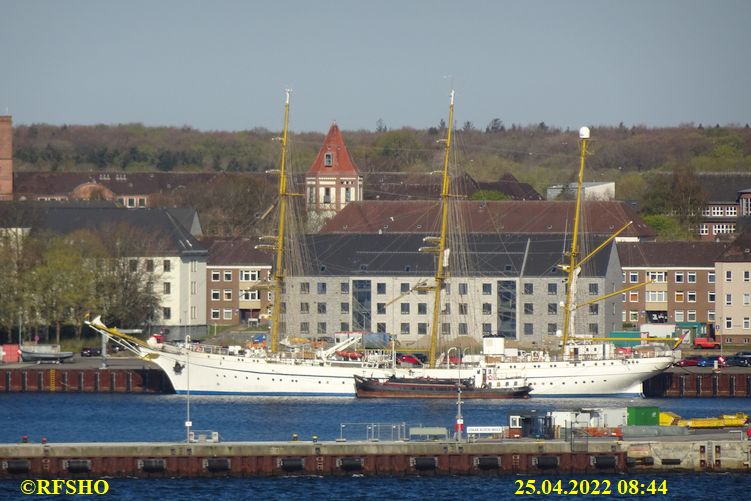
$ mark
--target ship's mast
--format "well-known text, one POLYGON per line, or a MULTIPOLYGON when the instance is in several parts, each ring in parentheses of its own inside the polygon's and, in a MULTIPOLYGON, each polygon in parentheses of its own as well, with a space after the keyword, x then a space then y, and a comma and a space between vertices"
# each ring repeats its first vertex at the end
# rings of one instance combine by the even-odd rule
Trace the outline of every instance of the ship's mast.
POLYGON ((255 247, 259 249, 273 250, 275 254, 274 278, 272 287, 273 295, 270 348, 273 354, 278 352, 281 311, 281 296, 284 277, 284 264, 283 260, 285 225, 287 198, 296 194, 288 193, 286 184, 287 178, 285 170, 286 164, 288 128, 289 116, 290 89, 285 89, 284 123, 282 136, 280 140, 281 144, 280 165, 278 172, 279 178, 278 201, 279 207, 277 232, 275 236, 260 237, 271 244, 261 244, 255 247))
POLYGON ((426 237, 425 241, 432 246, 420 248, 424 252, 432 252, 436 254, 436 265, 434 291, 434 300, 431 330, 429 358, 429 364, 431 368, 435 367, 438 335, 439 319, 441 308, 441 293, 445 277, 445 268, 448 264, 446 258, 446 237, 448 220, 449 182, 449 172, 448 174, 452 133, 454 102, 454 90, 450 90, 450 103, 447 127, 447 135, 444 144, 444 164, 442 174, 441 205, 441 228, 439 237, 426 237))
POLYGON ((564 309, 563 342, 563 346, 566 346, 569 336, 571 336, 574 328, 574 313, 577 306, 574 303, 576 291, 576 281, 581 270, 579 265, 582 263, 577 262, 579 252, 578 245, 579 228, 581 208, 581 198, 584 167, 588 141, 590 137, 590 130, 586 126, 579 129, 580 161, 580 166, 578 175, 576 200, 573 231, 571 248, 569 254, 569 264, 561 267, 568 272, 565 304, 564 309))

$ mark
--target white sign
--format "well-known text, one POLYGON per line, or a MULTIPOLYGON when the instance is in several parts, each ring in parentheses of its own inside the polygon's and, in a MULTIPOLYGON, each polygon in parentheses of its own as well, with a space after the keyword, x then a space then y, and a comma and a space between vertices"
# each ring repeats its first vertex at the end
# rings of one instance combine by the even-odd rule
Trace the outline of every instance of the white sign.
POLYGON ((505 432, 505 427, 501 426, 475 426, 471 427, 467 427, 467 434, 500 434, 505 432))

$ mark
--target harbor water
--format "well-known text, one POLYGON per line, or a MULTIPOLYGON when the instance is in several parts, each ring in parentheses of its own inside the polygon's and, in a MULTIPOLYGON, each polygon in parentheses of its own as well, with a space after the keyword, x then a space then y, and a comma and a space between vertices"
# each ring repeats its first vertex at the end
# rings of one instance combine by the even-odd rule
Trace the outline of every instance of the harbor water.
MULTIPOLYGON (((218 431, 223 441, 268 441, 289 440, 293 432, 300 440, 309 440, 315 435, 320 440, 333 440, 343 436, 349 440, 366 440, 376 423, 383 439, 387 439, 391 425, 452 427, 456 412, 455 402, 450 400, 359 400, 352 398, 242 397, 122 394, 82 394, 17 393, 0 395, 0 443, 16 443, 25 435, 30 442, 40 442, 43 436, 48 442, 183 441, 186 435, 184 424, 189 410, 194 429, 218 431)), ((452 477, 354 477, 339 478, 304 477, 229 479, 110 479, 107 497, 113 499, 391 499, 460 499, 520 497, 538 499, 554 496, 514 495, 519 477, 508 476, 452 477)), ((518 410, 544 412, 548 410, 594 407, 657 406, 685 417, 705 417, 724 413, 751 412, 751 399, 612 399, 591 398, 587 399, 537 399, 506 401, 466 401, 461 409, 467 426, 508 425, 508 415, 518 410)), ((667 480, 668 498, 715 499, 733 499, 751 488, 751 474, 672 474, 648 479, 667 480)), ((0 499, 19 498, 18 481, 0 481, 0 499)), ((613 498, 631 498, 635 496, 614 493, 613 498)), ((593 497, 568 495, 571 500, 593 497)))

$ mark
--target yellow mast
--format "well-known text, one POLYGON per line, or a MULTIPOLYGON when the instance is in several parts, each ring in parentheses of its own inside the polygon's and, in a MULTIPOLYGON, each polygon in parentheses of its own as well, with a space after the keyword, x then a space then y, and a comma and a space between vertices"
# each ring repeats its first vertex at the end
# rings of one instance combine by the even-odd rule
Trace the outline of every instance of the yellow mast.
POLYGON ((432 316, 429 358, 429 364, 431 368, 435 367, 441 297, 442 286, 445 279, 445 265, 446 237, 448 218, 449 180, 448 172, 452 132, 454 102, 454 90, 450 91, 450 103, 447 127, 447 135, 444 141, 444 163, 442 175, 441 204, 442 208, 440 237, 426 237, 425 241, 438 246, 432 247, 423 247, 419 251, 435 253, 437 262, 435 274, 433 315, 432 316))
POLYGON ((565 347, 573 329, 573 314, 576 307, 574 303, 576 276, 579 272, 579 263, 577 263, 578 249, 578 240, 581 205, 581 195, 586 154, 587 150, 587 144, 590 137, 590 130, 586 127, 582 127, 579 132, 580 142, 580 166, 578 176, 574 222, 571 249, 569 255, 569 264, 561 267, 568 273, 564 314, 563 337, 563 346, 565 347))
POLYGON ((286 185, 287 180, 285 171, 287 147, 290 89, 285 89, 285 100, 283 133, 281 139, 281 154, 279 172, 279 183, 278 198, 279 208, 277 234, 273 236, 265 236, 260 239, 272 242, 271 244, 261 244, 255 247, 259 249, 273 250, 275 254, 275 263, 273 289, 272 317, 270 346, 272 353, 278 353, 281 310, 281 294, 284 277, 283 260, 285 224, 287 197, 296 194, 288 193, 286 185))

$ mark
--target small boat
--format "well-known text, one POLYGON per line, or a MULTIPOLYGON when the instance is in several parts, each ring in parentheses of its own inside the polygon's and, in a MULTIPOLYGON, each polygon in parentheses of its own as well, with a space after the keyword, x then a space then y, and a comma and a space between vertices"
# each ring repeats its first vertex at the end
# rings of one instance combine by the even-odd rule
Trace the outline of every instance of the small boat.
POLYGON ((73 357, 73 352, 47 351, 34 351, 21 348, 20 350, 21 360, 25 362, 48 363, 61 363, 65 360, 69 359, 73 357))
POLYGON ((464 399, 489 399, 528 398, 531 389, 524 378, 509 378, 505 380, 495 380, 491 386, 485 385, 477 387, 472 378, 466 379, 405 378, 393 376, 387 379, 369 378, 355 375, 356 396, 360 398, 412 398, 455 399, 459 390, 464 399))

